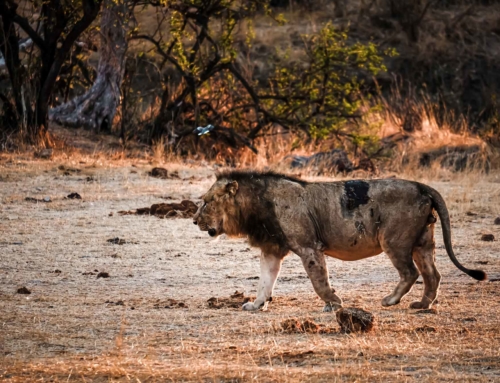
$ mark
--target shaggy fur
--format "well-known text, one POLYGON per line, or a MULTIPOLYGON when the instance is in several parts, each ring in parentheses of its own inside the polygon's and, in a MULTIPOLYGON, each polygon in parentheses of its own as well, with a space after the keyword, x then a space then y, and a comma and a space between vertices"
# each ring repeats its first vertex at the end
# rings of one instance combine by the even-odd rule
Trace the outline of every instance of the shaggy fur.
POLYGON ((219 172, 216 182, 204 196, 204 203, 194 217, 194 223, 214 237, 223 233, 234 236, 248 236, 251 245, 262 248, 261 265, 261 277, 256 301, 244 304, 244 309, 254 310, 266 305, 270 297, 284 257, 290 250, 299 255, 318 295, 326 302, 325 310, 341 308, 341 300, 330 286, 324 254, 343 260, 352 261, 369 257, 385 252, 400 274, 400 281, 394 292, 383 299, 382 304, 388 306, 396 304, 410 290, 421 272, 424 280, 424 293, 422 301, 412 303, 411 308, 428 308, 436 298, 441 277, 434 264, 434 209, 438 214, 441 220, 445 245, 449 257, 458 268, 477 280, 486 279, 484 271, 467 269, 458 262, 452 250, 449 216, 444 200, 437 191, 423 184, 398 179, 376 180, 358 180, 323 183, 311 183, 292 177, 272 172, 240 171, 219 172))

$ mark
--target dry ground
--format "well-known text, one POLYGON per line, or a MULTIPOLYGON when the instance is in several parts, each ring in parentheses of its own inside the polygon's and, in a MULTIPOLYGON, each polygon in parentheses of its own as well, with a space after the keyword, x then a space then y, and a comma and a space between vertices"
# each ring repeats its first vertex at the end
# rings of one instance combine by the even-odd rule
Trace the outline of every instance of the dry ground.
POLYGON ((446 256, 439 229, 437 233, 437 264, 444 278, 436 314, 419 314, 407 309, 408 303, 420 296, 423 285, 419 283, 399 307, 381 308, 380 299, 393 289, 398 275, 385 256, 350 263, 329 259, 332 282, 348 306, 362 307, 374 313, 378 321, 375 331, 362 335, 284 333, 279 324, 287 318, 311 319, 320 324, 338 329, 332 314, 321 312, 322 306, 295 255, 286 258, 269 311, 248 314, 236 308, 211 309, 206 302, 210 297, 228 297, 237 290, 253 296, 259 272, 258 251, 250 248, 244 239, 210 238, 187 219, 161 219, 150 216, 119 216, 117 212, 151 205, 166 199, 197 198, 213 183, 212 168, 179 166, 180 180, 156 180, 145 175, 152 166, 146 162, 102 163, 98 160, 56 162, 0 157, 0 380, 10 382, 49 381, 133 381, 137 382, 196 381, 210 382, 281 381, 500 381, 500 335, 498 313, 500 298, 500 226, 492 223, 500 213, 500 175, 458 175, 432 180, 418 177, 443 192, 452 214, 454 248, 463 264, 486 270, 493 281, 479 283, 458 271, 446 256), (25 197, 43 198, 50 195, 52 203, 25 202, 25 197), (497 242, 482 242, 479 238, 486 233, 495 234, 497 242), (83 200, 63 199, 70 192, 81 193, 83 200), (124 238, 124 245, 107 243, 108 238, 124 238), (15 293, 23 285, 31 291, 30 296, 15 293), (108 272, 110 278, 97 278, 97 272, 108 272))

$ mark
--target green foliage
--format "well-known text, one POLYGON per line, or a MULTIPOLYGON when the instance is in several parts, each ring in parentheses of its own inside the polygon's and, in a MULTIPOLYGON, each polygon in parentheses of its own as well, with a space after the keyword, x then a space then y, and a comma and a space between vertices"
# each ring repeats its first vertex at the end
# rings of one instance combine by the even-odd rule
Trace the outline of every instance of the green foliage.
MULTIPOLYGON (((274 110, 278 118, 289 124, 289 128, 298 128, 305 131, 314 138, 325 138, 331 134, 341 134, 349 121, 361 117, 360 109, 363 99, 363 88, 366 78, 386 69, 383 63, 383 57, 375 44, 348 43, 348 33, 335 30, 332 24, 328 24, 316 34, 307 37, 306 51, 307 55, 307 62, 290 65, 283 65, 277 68, 272 79, 271 93, 267 99, 266 105, 270 110, 274 110)), ((361 136, 353 136, 353 143, 360 145, 367 142, 367 137, 361 136)))

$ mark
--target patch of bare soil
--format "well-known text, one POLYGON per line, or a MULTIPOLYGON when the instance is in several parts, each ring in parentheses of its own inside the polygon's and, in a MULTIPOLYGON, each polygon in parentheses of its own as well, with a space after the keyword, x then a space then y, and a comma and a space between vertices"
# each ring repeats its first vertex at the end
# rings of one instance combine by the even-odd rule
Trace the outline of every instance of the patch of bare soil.
POLYGON ((38 381, 69 382, 192 382, 438 382, 492 382, 500 380, 500 333, 498 329, 498 309, 500 302, 500 261, 497 241, 481 241, 481 234, 489 233, 500 239, 500 225, 492 224, 500 214, 500 175, 454 175, 438 180, 419 178, 442 193, 451 214, 453 246, 457 257, 465 266, 484 268, 491 280, 479 283, 458 270, 446 254, 440 228, 436 227, 436 264, 443 278, 435 314, 409 310, 410 302, 420 299, 425 285, 417 283, 397 307, 382 307, 380 301, 395 288, 400 277, 388 258, 382 255, 351 263, 328 258, 331 283, 347 307, 363 307, 378 319, 373 331, 347 334, 341 332, 334 313, 322 313, 323 302, 317 297, 298 257, 292 254, 284 260, 272 299, 266 311, 245 312, 240 309, 246 298, 256 296, 259 272, 259 250, 249 246, 245 239, 221 236, 215 239, 200 231, 189 219, 158 219, 148 214, 121 215, 109 213, 130 210, 130 206, 151 206, 171 196, 169 203, 187 200, 196 203, 213 182, 213 168, 167 164, 168 173, 178 171, 179 178, 157 179, 146 174, 155 164, 137 160, 106 161, 85 158, 56 163, 57 153, 49 160, 0 158, 0 381, 21 383, 38 381), (52 203, 25 202, 26 195, 39 200, 52 195, 52 203), (74 191, 85 197, 80 200, 63 199, 74 191), (63 173, 71 167, 82 171, 66 177, 63 173), (16 293, 23 286, 32 294, 16 293), (206 301, 215 296, 211 308, 206 301), (105 272, 110 278, 96 277, 105 272))

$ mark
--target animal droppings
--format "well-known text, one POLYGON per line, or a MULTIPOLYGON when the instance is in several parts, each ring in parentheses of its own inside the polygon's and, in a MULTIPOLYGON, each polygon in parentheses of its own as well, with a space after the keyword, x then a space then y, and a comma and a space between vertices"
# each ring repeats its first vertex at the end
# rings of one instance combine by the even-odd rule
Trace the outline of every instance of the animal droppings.
POLYGON ((193 201, 187 200, 183 200, 179 203, 164 203, 154 204, 150 207, 138 208, 134 210, 126 211, 119 211, 118 214, 121 215, 152 215, 156 216, 160 218, 192 218, 198 209, 197 205, 193 201))
POLYGON ((288 318, 281 322, 279 330, 288 334, 299 333, 325 334, 335 332, 332 328, 325 327, 323 324, 319 324, 308 318, 302 320, 295 318, 288 318))
POLYGON ((207 300, 208 307, 213 309, 232 308, 241 309, 242 305, 250 301, 252 297, 247 297, 241 292, 236 291, 228 298, 222 298, 212 297, 207 300))

